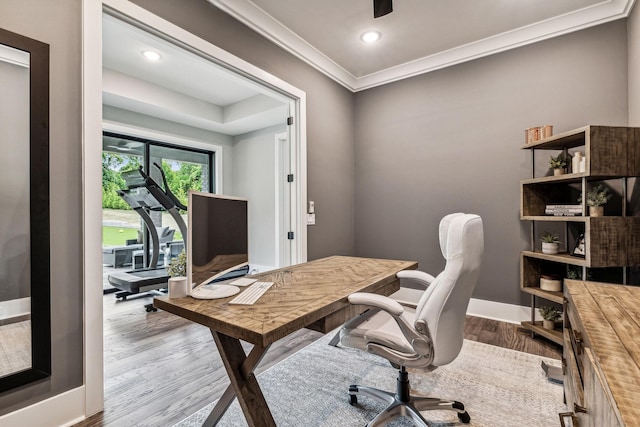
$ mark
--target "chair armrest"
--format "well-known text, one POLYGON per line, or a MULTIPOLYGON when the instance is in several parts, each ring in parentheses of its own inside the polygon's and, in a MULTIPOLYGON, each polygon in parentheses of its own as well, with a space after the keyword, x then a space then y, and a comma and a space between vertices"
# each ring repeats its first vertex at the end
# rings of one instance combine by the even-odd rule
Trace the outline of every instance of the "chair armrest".
POLYGON ((423 286, 426 288, 435 280, 435 277, 425 272, 417 270, 404 270, 397 273, 396 276, 401 279, 405 279, 423 286))
POLYGON ((351 304, 358 305, 363 305, 379 309, 389 314, 399 327, 402 333, 414 350, 415 354, 408 354, 393 349, 381 343, 371 342, 367 343, 367 351, 371 352, 396 363, 408 366, 420 367, 429 365, 433 359, 433 345, 427 328, 424 328, 426 332, 426 336, 419 333, 410 322, 410 318, 405 312, 404 307, 394 300, 388 297, 377 294, 367 293, 355 293, 348 296, 348 299, 351 304))
POLYGON ((348 299, 351 304, 358 305, 363 305, 379 309, 389 314, 396 322, 404 335, 410 343, 415 339, 421 339, 422 337, 414 328, 405 311, 404 307, 394 300, 388 297, 382 295, 370 293, 356 293, 349 295, 348 299))
POLYGON ((354 305, 364 305, 381 309, 394 316, 399 316, 404 312, 404 308, 396 301, 392 299, 382 295, 370 293, 355 293, 348 296, 348 301, 354 305))

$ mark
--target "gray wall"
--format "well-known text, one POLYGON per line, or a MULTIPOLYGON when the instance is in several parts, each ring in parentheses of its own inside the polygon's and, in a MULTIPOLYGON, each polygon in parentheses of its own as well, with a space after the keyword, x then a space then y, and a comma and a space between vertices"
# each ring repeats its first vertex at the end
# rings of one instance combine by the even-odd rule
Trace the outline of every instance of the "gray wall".
POLYGON ((640 6, 636 3, 627 21, 628 41, 628 60, 629 92, 629 126, 640 126, 640 6))
POLYGON ((307 96, 307 133, 308 199, 316 201, 317 225, 308 228, 308 258, 313 259, 336 254, 353 255, 355 250, 354 217, 354 125, 353 94, 349 91, 216 8, 204 0, 132 0, 138 5, 189 31, 223 49, 305 91, 307 96))
POLYGON ((50 148, 51 254, 52 370, 52 377, 16 390, 0 394, 0 415, 11 412, 25 406, 82 385, 83 379, 82 340, 82 304, 81 189, 81 45, 81 0, 57 0, 53 2, 37 0, 1 0, 0 5, 0 27, 50 44, 50 148))
POLYGON ((0 143, 2 154, 0 161, 0 171, 2 171, 2 185, 0 189, 0 259, 0 320, 3 316, 2 302, 30 296, 30 279, 31 265, 30 260, 29 171, 29 69, 24 67, 0 60, 0 143))
POLYGON ((627 125, 627 67, 626 22, 622 20, 608 24, 362 92, 355 95, 356 205, 356 255, 419 260, 421 269, 438 273, 443 267, 437 236, 438 222, 445 213, 459 211, 482 215, 485 229, 485 260, 475 298, 515 304, 529 303, 519 289, 519 252, 528 247, 529 224, 519 220, 519 181, 530 176, 530 153, 519 148, 524 144, 524 128, 551 123, 556 133, 591 124, 627 125))

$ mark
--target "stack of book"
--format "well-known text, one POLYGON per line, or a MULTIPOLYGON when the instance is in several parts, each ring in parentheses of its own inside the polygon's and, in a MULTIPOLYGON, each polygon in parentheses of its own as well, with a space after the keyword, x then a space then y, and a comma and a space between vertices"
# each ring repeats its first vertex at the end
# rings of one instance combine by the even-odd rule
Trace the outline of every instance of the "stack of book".
POLYGON ((583 214, 582 205, 546 205, 545 210, 545 215, 562 216, 578 216, 583 214))

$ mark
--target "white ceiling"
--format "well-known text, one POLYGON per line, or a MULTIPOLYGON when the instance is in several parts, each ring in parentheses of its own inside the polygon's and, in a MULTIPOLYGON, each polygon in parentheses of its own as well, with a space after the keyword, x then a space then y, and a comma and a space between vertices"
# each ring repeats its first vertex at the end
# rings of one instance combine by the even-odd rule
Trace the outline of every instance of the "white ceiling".
MULTIPOLYGON (((373 19, 373 0, 207 0, 351 90, 357 91, 431 71, 628 16, 635 0, 394 0, 394 12, 378 19, 373 19), (364 31, 373 29, 382 32, 382 39, 374 44, 364 44, 359 37, 364 31)), ((283 97, 200 56, 155 35, 105 14, 103 24, 103 104, 190 126, 229 135, 237 135, 284 123, 288 114, 288 102, 283 97), (140 53, 147 48, 161 52, 162 60, 155 63, 147 62, 140 53)))
POLYGON ((357 91, 499 52, 628 16, 635 0, 393 0, 393 13, 377 19, 373 19, 373 0, 207 0, 317 68, 351 90, 357 91), (365 44, 358 38, 365 30, 376 30, 382 33, 382 39, 374 44, 365 44))
POLYGON ((284 125, 288 116, 288 101, 255 83, 187 50, 111 16, 103 15, 103 104, 161 119, 228 135, 237 135, 280 124, 284 125), (144 50, 156 50, 163 58, 156 62, 150 62, 140 53, 144 50))

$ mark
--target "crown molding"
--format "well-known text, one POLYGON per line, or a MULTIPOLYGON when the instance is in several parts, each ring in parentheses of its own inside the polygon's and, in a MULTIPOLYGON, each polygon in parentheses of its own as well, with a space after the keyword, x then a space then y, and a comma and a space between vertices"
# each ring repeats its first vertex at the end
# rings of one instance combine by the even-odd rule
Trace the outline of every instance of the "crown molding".
POLYGON ((356 77, 307 42, 249 0, 207 0, 212 4, 292 54, 315 68, 353 92, 360 91, 491 55, 616 20, 628 17, 636 0, 607 0, 591 6, 467 44, 360 77, 356 77))

